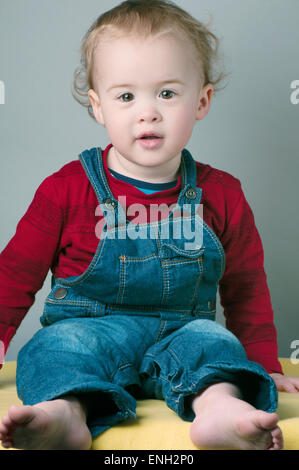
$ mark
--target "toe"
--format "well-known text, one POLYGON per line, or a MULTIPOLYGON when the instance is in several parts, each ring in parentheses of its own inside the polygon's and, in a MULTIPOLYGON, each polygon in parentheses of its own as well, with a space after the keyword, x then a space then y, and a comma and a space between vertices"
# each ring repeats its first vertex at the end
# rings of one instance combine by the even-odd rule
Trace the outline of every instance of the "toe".
POLYGON ((272 439, 272 443, 269 448, 269 450, 280 450, 282 449, 284 444, 283 440, 283 436, 280 428, 277 425, 276 429, 275 427, 271 433, 272 439))
POLYGON ((2 418, 2 422, 1 425, 2 425, 6 428, 10 426, 11 424, 11 420, 9 416, 10 415, 6 415, 2 418))
POLYGON ((258 410, 255 416, 255 422, 258 428, 265 430, 272 430, 276 427, 278 420, 279 419, 277 414, 275 413, 268 413, 264 411, 260 410, 258 410))
POLYGON ((5 440, 12 432, 14 428, 13 422, 12 421, 7 414, 6 416, 4 416, 0 425, 0 438, 1 440, 5 440))
POLYGON ((0 437, 1 439, 3 435, 7 434, 7 426, 6 426, 1 423, 0 426, 0 437))
POLYGON ((32 406, 27 405, 23 406, 16 406, 14 405, 9 408, 9 412, 8 413, 10 418, 14 424, 24 424, 28 423, 32 420, 34 416, 34 412, 33 411, 32 406))

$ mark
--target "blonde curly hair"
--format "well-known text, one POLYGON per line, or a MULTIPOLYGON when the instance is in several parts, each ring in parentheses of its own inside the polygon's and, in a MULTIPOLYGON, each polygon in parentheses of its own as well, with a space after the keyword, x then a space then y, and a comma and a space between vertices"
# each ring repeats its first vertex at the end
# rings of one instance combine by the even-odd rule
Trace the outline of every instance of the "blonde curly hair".
POLYGON ((200 67, 199 79, 201 87, 211 82, 214 87, 214 93, 226 87, 219 88, 219 84, 228 76, 224 71, 214 72, 215 64, 222 60, 219 56, 219 39, 208 29, 210 25, 204 25, 170 0, 126 0, 119 5, 99 16, 86 33, 81 44, 81 58, 80 65, 75 69, 72 87, 72 95, 80 104, 87 108, 90 116, 95 119, 87 92, 95 87, 93 74, 94 68, 94 53, 97 46, 107 38, 118 38, 131 34, 145 37, 166 33, 171 33, 176 36, 183 33, 184 37, 190 40, 195 48, 196 54, 195 61, 200 67))

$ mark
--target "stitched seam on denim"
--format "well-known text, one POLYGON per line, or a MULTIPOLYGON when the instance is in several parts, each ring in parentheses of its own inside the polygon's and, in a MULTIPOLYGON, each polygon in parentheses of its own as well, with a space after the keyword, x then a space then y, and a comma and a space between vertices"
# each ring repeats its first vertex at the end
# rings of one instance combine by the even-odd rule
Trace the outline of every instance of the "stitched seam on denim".
POLYGON ((197 214, 195 214, 195 218, 197 218, 197 220, 210 235, 212 240, 218 251, 220 255, 221 265, 221 276, 223 273, 224 269, 224 265, 225 253, 222 245, 220 241, 216 235, 212 230, 201 217, 197 214))
POLYGON ((47 299, 46 298, 45 303, 58 304, 64 304, 62 305, 68 304, 72 305, 89 306, 93 306, 93 304, 92 302, 80 301, 69 301, 57 300, 47 299))
POLYGON ((164 284, 165 288, 164 290, 165 296, 165 303, 167 303, 168 298, 167 300, 166 296, 169 297, 170 293, 170 286, 169 273, 168 266, 171 265, 177 265, 175 266, 183 265, 187 263, 196 263, 200 265, 198 279, 194 287, 194 290, 192 300, 189 302, 192 304, 196 296, 198 287, 202 277, 203 269, 202 263, 202 259, 201 257, 198 259, 190 259, 182 261, 170 260, 162 260, 162 265, 163 271, 165 267, 166 275, 164 276, 165 280, 164 284))
POLYGON ((126 255, 120 255, 120 259, 124 260, 122 261, 125 262, 133 262, 145 261, 149 261, 154 258, 156 258, 158 261, 158 256, 155 254, 151 255, 149 255, 143 258, 140 258, 130 257, 126 255))
POLYGON ((203 220, 204 226, 204 227, 209 233, 220 255, 221 263, 221 277, 224 271, 224 267, 225 253, 223 247, 218 238, 206 223, 203 220))
POLYGON ((177 363, 177 365, 180 365, 181 364, 181 360, 178 357, 175 352, 171 347, 172 346, 168 347, 167 352, 174 358, 177 363))
POLYGON ((130 368, 134 368, 133 364, 129 363, 126 363, 118 367, 117 365, 110 375, 109 376, 110 380, 113 381, 114 377, 117 372, 127 368, 130 367, 130 368))
POLYGON ((93 259, 90 264, 87 268, 85 272, 76 279, 71 281, 66 280, 68 279, 58 278, 59 283, 60 283, 64 286, 71 286, 80 284, 82 282, 91 275, 97 264, 99 258, 100 258, 102 250, 103 250, 105 239, 104 240, 100 240, 100 241, 93 259))
MULTIPOLYGON (((165 288, 164 281, 165 279, 163 267, 163 263, 160 263, 162 270, 162 290, 161 294, 160 303, 162 306, 165 293, 165 288)), ((158 248, 158 253, 160 253, 161 249, 161 244, 159 228, 157 225, 156 230, 156 240, 155 238, 158 248)), ((159 257, 160 259, 160 256, 159 257)))
MULTIPOLYGON (((163 260, 161 260, 162 276, 162 289, 160 301, 161 306, 163 303, 164 305, 164 299, 166 304, 167 302, 167 298, 166 300, 167 292, 167 279, 166 274, 164 269, 163 260)), ((160 225, 157 225, 156 228, 156 242, 158 246, 158 253, 160 253, 161 249, 160 230, 160 225)))
POLYGON ((160 329, 159 330, 154 344, 158 343, 161 338, 166 327, 167 321, 168 320, 162 320, 160 325, 160 329))
POLYGON ((180 313, 189 315, 191 318, 191 312, 190 308, 184 309, 186 308, 180 308, 180 306, 174 307, 170 306, 160 306, 140 305, 136 306, 136 308, 127 308, 132 306, 121 305, 113 304, 108 304, 106 305, 112 308, 112 309, 119 310, 129 310, 133 312, 140 311, 138 310, 151 311, 151 312, 155 311, 157 312, 157 316, 160 316, 161 312, 161 307, 162 307, 162 311, 165 307, 167 309, 166 312, 175 312, 179 314, 181 314, 180 313))
POLYGON ((105 244, 105 238, 104 240, 100 240, 98 247, 93 259, 90 264, 87 268, 85 272, 81 275, 79 279, 76 279, 72 281, 68 281, 64 279, 60 279, 59 277, 58 281, 63 285, 66 286, 70 286, 77 285, 84 281, 85 280, 92 274, 98 263, 98 261, 101 255, 101 253, 105 244))
POLYGON ((102 183, 104 184, 106 191, 110 196, 111 194, 111 192, 107 181, 106 180, 106 176, 104 170, 104 165, 103 168, 103 172, 102 170, 102 166, 100 160, 102 160, 102 156, 100 156, 99 148, 96 148, 97 152, 98 168, 102 179, 102 183))
POLYGON ((194 292, 192 299, 190 303, 191 303, 191 306, 195 301, 195 300, 198 296, 199 285, 201 281, 203 272, 203 269, 202 258, 199 258, 198 260, 199 266, 199 270, 200 272, 197 281, 195 285, 194 292))
POLYGON ((181 382, 173 387, 175 388, 175 389, 181 386, 182 384, 182 382, 181 382))
POLYGON ((160 252, 161 248, 161 243, 159 233, 159 227, 157 224, 156 229, 156 235, 157 235, 155 239, 157 243, 158 247, 158 252, 160 252))
POLYGON ((169 272, 167 267, 167 263, 166 261, 162 259, 161 268, 162 266, 163 276, 163 289, 163 296, 162 300, 163 304, 167 304, 168 303, 169 289, 169 272))
POLYGON ((123 301, 124 292, 125 286, 125 273, 126 265, 122 256, 120 256, 119 260, 121 265, 120 268, 120 272, 119 274, 120 278, 119 282, 120 280, 119 295, 118 293, 117 303, 122 303, 123 301))
MULTIPOLYGON (((174 358, 176 362, 178 367, 181 365, 182 365, 182 361, 179 359, 174 350, 170 347, 168 349, 168 353, 174 358)), ((174 388, 177 388, 182 385, 182 382, 178 383, 180 384, 174 386, 174 388)), ((179 401, 179 397, 178 400, 174 400, 175 402, 179 401)), ((190 382, 192 383, 191 379, 190 382)))
POLYGON ((85 169, 85 170, 89 176, 89 177, 92 182, 92 186, 97 196, 98 202, 101 202, 102 199, 99 190, 98 192, 96 181, 95 181, 91 171, 89 169, 84 158, 83 154, 81 152, 80 157, 81 155, 81 161, 85 169))
MULTIPOLYGON (((172 356, 174 358, 177 364, 177 368, 178 367, 183 364, 176 354, 174 350, 170 347, 168 347, 167 351, 171 357, 172 356)), ((182 382, 178 383, 180 384, 174 386, 174 388, 177 388, 182 385, 182 382)), ((175 402, 179 401, 179 397, 178 400, 174 400, 175 402)), ((175 374, 177 371, 176 369, 176 371, 175 374)))
POLYGON ((124 364, 119 367, 118 366, 118 370, 120 370, 124 369, 128 367, 133 367, 133 364, 131 363, 127 363, 125 364, 124 364))
POLYGON ((186 155, 185 157, 185 152, 182 153, 181 164, 181 185, 182 189, 179 195, 177 202, 177 204, 181 205, 181 201, 184 196, 184 192, 186 188, 187 172, 186 164, 185 161, 186 155))
MULTIPOLYGON (((177 255, 181 255, 182 257, 186 258, 186 261, 195 261, 203 255, 204 251, 202 250, 192 250, 193 254, 193 256, 188 256, 184 250, 173 250, 177 255)), ((171 247, 174 245, 169 245, 167 246, 171 247)), ((175 261, 176 260, 172 261, 175 262, 175 261)), ((170 260, 171 262, 171 259, 170 260)))
POLYGON ((194 315, 196 316, 200 316, 203 315, 208 316, 212 316, 214 315, 214 311, 210 312, 211 311, 207 312, 209 311, 204 311, 200 310, 198 314, 194 315))
POLYGON ((181 260, 175 260, 169 259, 165 261, 163 261, 169 265, 174 264, 178 265, 182 264, 181 265, 185 264, 192 263, 198 264, 198 259, 194 259, 190 258, 191 259, 181 260))

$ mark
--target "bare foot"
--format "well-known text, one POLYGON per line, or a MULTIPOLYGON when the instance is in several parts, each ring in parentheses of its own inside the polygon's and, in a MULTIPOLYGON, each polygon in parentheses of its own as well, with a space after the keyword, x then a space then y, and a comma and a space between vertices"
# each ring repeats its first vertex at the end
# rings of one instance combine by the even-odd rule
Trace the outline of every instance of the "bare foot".
POLYGON ((278 416, 274 413, 269 413, 255 408, 248 403, 240 399, 240 393, 237 387, 228 383, 220 383, 211 386, 193 400, 193 409, 196 415, 190 429, 190 436, 193 443, 199 448, 214 449, 273 450, 279 450, 283 448, 283 439, 281 429, 277 426, 278 416))
POLYGON ((33 450, 87 450, 91 448, 92 439, 89 430, 86 425, 86 416, 83 408, 78 400, 72 396, 66 398, 42 402, 32 406, 11 406, 0 424, 0 437, 3 447, 8 448, 12 447, 20 449, 33 450))

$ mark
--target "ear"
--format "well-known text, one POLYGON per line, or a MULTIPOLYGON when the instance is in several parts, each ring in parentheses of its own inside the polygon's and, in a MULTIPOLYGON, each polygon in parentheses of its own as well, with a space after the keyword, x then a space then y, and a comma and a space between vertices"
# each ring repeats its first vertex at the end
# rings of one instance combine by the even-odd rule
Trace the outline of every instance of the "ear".
POLYGON ((91 88, 88 92, 88 96, 93 110, 93 113, 98 123, 104 126, 105 126, 104 118, 102 112, 102 110, 99 97, 97 93, 92 89, 91 88))
POLYGON ((196 120, 202 120, 208 113, 210 109, 211 101, 214 90, 214 88, 212 84, 207 84, 201 89, 199 97, 199 104, 197 110, 196 116, 196 120))

